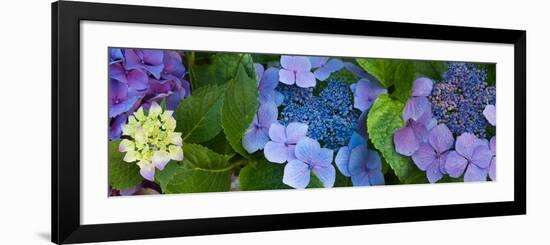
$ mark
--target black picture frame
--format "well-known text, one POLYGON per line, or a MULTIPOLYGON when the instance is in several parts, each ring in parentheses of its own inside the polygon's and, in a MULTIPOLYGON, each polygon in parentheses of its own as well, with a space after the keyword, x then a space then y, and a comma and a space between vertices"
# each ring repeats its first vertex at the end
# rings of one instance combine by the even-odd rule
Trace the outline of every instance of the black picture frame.
POLYGON ((526 31, 513 30, 374 21, 295 16, 185 9, 62 1, 52 4, 52 160, 52 221, 51 226, 52 242, 60 244, 200 235, 327 227, 464 218, 526 214, 526 31), (192 26, 242 29, 387 37, 444 40, 471 42, 514 44, 514 81, 515 111, 514 148, 515 152, 514 167, 514 201, 502 202, 392 208, 269 215, 142 222, 84 225, 80 223, 80 33, 80 22, 86 20, 97 21, 192 26))

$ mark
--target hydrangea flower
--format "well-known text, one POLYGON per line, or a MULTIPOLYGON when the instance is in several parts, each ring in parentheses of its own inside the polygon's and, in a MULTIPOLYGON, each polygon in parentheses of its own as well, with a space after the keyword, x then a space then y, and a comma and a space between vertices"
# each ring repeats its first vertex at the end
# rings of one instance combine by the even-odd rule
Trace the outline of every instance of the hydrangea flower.
POLYGON ((316 78, 321 81, 324 81, 329 78, 330 75, 334 72, 338 71, 344 67, 344 66, 343 62, 337 59, 330 59, 330 61, 328 57, 309 57, 311 65, 311 67, 316 70, 313 73, 315 77, 316 78))
POLYGON ((455 150, 448 153, 445 165, 445 169, 451 177, 457 178, 464 174, 464 181, 485 181, 487 177, 491 160, 493 156, 489 147, 487 140, 477 138, 474 134, 468 133, 464 133, 458 137, 455 144, 455 150))
POLYGON ((109 108, 110 118, 109 139, 119 139, 122 125, 125 124, 129 115, 141 107, 148 109, 153 102, 159 103, 166 98, 166 108, 170 110, 175 110, 180 101, 190 94, 190 83, 184 79, 186 71, 180 53, 173 51, 166 51, 110 48, 109 51, 109 108), (141 59, 143 63, 137 61, 141 59), (157 72, 160 68, 162 72, 157 72), (160 59, 161 63, 157 63, 160 59))
POLYGON ((350 155, 349 170, 351 176, 352 184, 355 186, 363 186, 384 185, 385 181, 382 172, 382 166, 381 159, 378 153, 373 150, 369 150, 365 147, 359 147, 352 150, 350 155))
POLYGON ((354 107, 362 111, 367 111, 372 105, 376 99, 380 94, 387 93, 387 90, 378 84, 368 79, 361 79, 356 83, 351 85, 351 89, 354 95, 354 107))
POLYGON ((271 67, 265 70, 262 64, 255 63, 254 65, 256 73, 258 84, 259 100, 260 104, 268 103, 273 102, 277 105, 281 104, 283 100, 283 95, 275 89, 278 85, 279 81, 278 69, 271 67))
POLYGON ((334 166, 332 165, 333 155, 333 151, 326 148, 321 148, 319 142, 308 137, 304 137, 297 142, 295 149, 295 153, 296 159, 290 160, 286 165, 284 169, 283 183, 284 183, 294 188, 301 189, 305 188, 309 184, 311 171, 320 179, 326 189, 334 185, 336 174, 334 166))
POLYGON ((265 144, 264 154, 267 160, 271 162, 278 163, 283 163, 295 158, 294 154, 294 150, 297 143, 300 139, 306 136, 308 130, 308 126, 306 124, 293 122, 294 123, 289 123, 287 127, 284 126, 279 123, 273 123, 269 129, 269 136, 271 140, 265 144))
POLYGON ((367 145, 366 140, 360 135, 359 134, 354 132, 351 137, 349 142, 347 146, 344 146, 339 149, 335 158, 335 163, 338 168, 343 175, 348 177, 351 175, 348 168, 349 164, 350 157, 352 150, 358 147, 365 147, 366 149, 367 145))
POLYGON ((135 104, 138 101, 139 97, 138 95, 132 95, 128 88, 128 84, 127 84, 111 79, 109 82, 109 117, 113 118, 117 116, 130 110, 135 104))
POLYGON ((394 143, 396 150, 399 154, 407 156, 411 156, 417 151, 421 144, 427 141, 430 129, 431 129, 435 126, 436 122, 433 120, 432 115, 430 110, 426 110, 420 118, 416 121, 412 119, 407 120, 406 127, 396 130, 394 134, 394 143))
POLYGON ((355 186, 359 186, 384 185, 384 177, 381 171, 381 160, 379 154, 375 151, 367 149, 367 144, 364 138, 357 133, 354 133, 351 138, 348 146, 341 147, 336 155, 335 162, 342 175, 347 177, 351 177, 352 183, 355 186))
POLYGON ((352 103, 352 94, 349 88, 345 83, 335 80, 330 80, 325 88, 316 96, 309 92, 305 92, 299 88, 282 92, 285 97, 281 114, 281 120, 284 124, 288 124, 292 122, 299 122, 309 125, 308 136, 317 140, 322 143, 325 147, 332 149, 336 149, 347 144, 355 128, 361 112, 353 109, 352 103))
POLYGON ((483 111, 483 114, 487 120, 492 126, 496 126, 496 109, 495 105, 487 105, 483 111))
POLYGON ((248 129, 247 130, 242 140, 242 144, 245 150, 249 153, 253 153, 264 148, 264 147, 269 140, 269 129, 273 123, 277 122, 277 118, 278 112, 277 106, 273 103, 268 103, 260 105, 257 113, 248 129))
POLYGON ((304 88, 315 87, 316 81, 314 74, 310 71, 311 69, 311 65, 310 61, 307 57, 303 56, 288 56, 282 55, 280 61, 282 67, 279 71, 279 81, 285 84, 290 85, 296 84, 298 86, 304 88))
POLYGON ((446 124, 454 135, 459 135, 464 132, 468 132, 480 137, 485 137, 485 131, 488 125, 487 121, 484 117, 482 112, 487 104, 495 104, 496 100, 496 91, 494 86, 488 86, 485 81, 487 76, 486 71, 478 68, 473 64, 461 63, 450 63, 448 69, 443 76, 443 80, 435 84, 429 99, 433 108, 434 117, 441 123, 446 124))
POLYGON ((430 93, 433 87, 433 81, 428 78, 417 78, 413 83, 411 91, 411 95, 408 100, 404 108, 403 113, 403 119, 406 121, 412 119, 418 121, 421 116, 427 111, 431 111, 431 105, 427 97, 430 93))
POLYGON ((445 165, 446 157, 453 145, 454 141, 453 135, 446 125, 440 124, 430 130, 427 142, 420 145, 418 149, 412 156, 412 158, 417 167, 423 171, 426 171, 427 177, 430 183, 434 183, 441 179, 446 172, 445 165))
POLYGON ((421 144, 427 140, 429 130, 435 126, 436 122, 432 117, 431 107, 425 96, 429 95, 433 86, 433 81, 426 78, 420 78, 413 81, 411 95, 403 111, 402 118, 407 123, 406 127, 397 130, 394 134, 394 143, 397 153, 407 156, 412 156, 417 151, 421 144))
POLYGON ((490 139, 489 144, 489 146, 491 153, 492 156, 489 168, 489 173, 488 173, 491 180, 495 181, 496 179, 496 136, 494 136, 490 139))
POLYGON ((160 50, 133 49, 132 49, 126 49, 124 53, 126 62, 127 69, 138 69, 146 71, 153 75, 155 79, 161 79, 161 73, 164 68, 163 60, 164 56, 164 52, 160 50))
POLYGON ((150 108, 146 116, 142 106, 128 118, 128 124, 122 126, 122 134, 129 137, 121 140, 118 151, 126 153, 123 160, 130 163, 136 162, 140 169, 140 174, 146 179, 154 182, 155 168, 162 170, 170 160, 180 161, 183 160, 182 141, 182 134, 174 131, 176 125, 176 121, 172 116, 173 111, 162 111, 162 109, 157 103, 153 103, 150 108))

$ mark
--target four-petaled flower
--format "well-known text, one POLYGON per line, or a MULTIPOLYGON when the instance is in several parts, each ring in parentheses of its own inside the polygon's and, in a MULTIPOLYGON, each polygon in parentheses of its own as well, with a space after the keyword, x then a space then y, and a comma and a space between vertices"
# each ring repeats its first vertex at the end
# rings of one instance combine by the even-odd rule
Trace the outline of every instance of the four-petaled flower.
POLYGON ((355 186, 359 186, 384 185, 384 177, 381 171, 381 160, 379 154, 375 151, 367 149, 367 144, 364 138, 357 133, 354 133, 351 138, 348 146, 341 147, 336 155, 335 162, 342 175, 347 177, 351 177, 352 183, 355 186))
POLYGON ((311 63, 311 67, 316 70, 313 73, 315 77, 316 78, 321 81, 324 81, 329 78, 330 75, 334 72, 338 71, 344 67, 344 66, 343 62, 337 59, 330 59, 330 61, 328 57, 309 57, 311 63))
POLYGON ((303 56, 288 56, 282 55, 280 61, 282 67, 279 71, 279 81, 285 84, 290 85, 296 84, 298 86, 304 88, 315 87, 316 81, 314 74, 310 71, 311 69, 311 65, 310 61, 307 57, 303 56))
POLYGON ((336 174, 334 166, 332 165, 333 155, 333 151, 326 148, 321 148, 320 144, 315 140, 308 137, 304 137, 297 142, 295 149, 295 153, 296 159, 290 160, 286 165, 284 169, 283 183, 284 183, 294 188, 301 189, 305 188, 309 184, 311 172, 313 172, 320 180, 325 188, 329 188, 334 185, 336 174))
POLYGON ((356 84, 351 84, 351 89, 354 95, 354 107, 362 111, 367 111, 372 105, 376 99, 380 94, 387 93, 387 90, 377 83, 365 78, 359 80, 356 84))
POLYGON ((172 116, 173 111, 162 111, 162 108, 155 102, 153 102, 146 117, 142 106, 128 118, 128 124, 122 126, 122 134, 128 137, 121 141, 119 147, 119 151, 126 153, 123 160, 130 163, 136 162, 140 169, 140 174, 146 179, 154 182, 155 168, 162 170, 170 160, 180 161, 183 160, 182 141, 182 134, 174 131, 176 125, 176 121, 172 116))
POLYGON ((427 177, 430 183, 434 183, 441 179, 446 172, 445 169, 445 165, 446 157, 449 151, 453 147, 454 139, 452 133, 445 124, 439 124, 432 129, 429 133, 427 142, 421 144, 417 151, 411 157, 418 168, 426 172, 427 177))
POLYGON ((291 160, 295 158, 294 153, 295 147, 298 141, 302 138, 306 136, 308 130, 308 126, 302 123, 292 122, 286 127, 278 123, 273 123, 269 129, 269 136, 271 140, 265 145, 264 154, 267 160, 271 162, 278 163, 283 163, 291 160))
POLYGON ((261 104, 257 113, 248 129, 247 130, 242 140, 242 144, 245 150, 249 153, 253 153, 264 148, 264 147, 269 140, 269 129, 271 125, 277 121, 278 110, 276 105, 272 103, 261 104))
POLYGON ((448 153, 446 158, 445 168, 449 175, 450 176, 456 178, 460 176, 464 173, 464 181, 485 181, 487 177, 491 160, 493 156, 486 139, 480 139, 470 133, 464 133, 458 137, 455 144, 455 150, 448 153))
POLYGON ((262 64, 255 63, 254 65, 256 73, 256 77, 258 82, 258 86, 259 100, 260 104, 263 104, 271 102, 275 103, 276 105, 280 105, 284 99, 283 95, 279 91, 275 90, 279 82, 279 76, 278 69, 271 67, 265 70, 262 64))

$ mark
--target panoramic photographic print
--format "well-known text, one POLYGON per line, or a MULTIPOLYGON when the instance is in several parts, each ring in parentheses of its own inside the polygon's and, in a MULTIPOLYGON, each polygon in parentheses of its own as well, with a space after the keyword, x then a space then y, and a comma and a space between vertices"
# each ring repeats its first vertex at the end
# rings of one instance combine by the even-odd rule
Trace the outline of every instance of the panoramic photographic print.
POLYGON ((455 61, 432 61, 370 58, 310 56, 286 54, 266 54, 123 48, 111 47, 107 55, 109 93, 108 109, 109 176, 109 196, 320 188, 361 187, 388 185, 496 181, 496 64, 455 61))

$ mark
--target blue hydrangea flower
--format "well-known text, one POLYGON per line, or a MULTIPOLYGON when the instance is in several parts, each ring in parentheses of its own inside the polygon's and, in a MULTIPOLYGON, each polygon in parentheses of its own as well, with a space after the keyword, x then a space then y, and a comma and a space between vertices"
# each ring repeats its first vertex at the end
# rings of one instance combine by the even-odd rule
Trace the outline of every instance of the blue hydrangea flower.
POLYGON ((454 141, 453 135, 446 125, 440 124, 430 130, 426 143, 422 143, 417 150, 412 156, 412 158, 417 167, 423 171, 426 171, 427 177, 430 183, 434 183, 441 179, 446 172, 445 167, 446 156, 451 148, 453 147, 454 141))
POLYGON ((483 114, 487 120, 492 126, 496 126, 496 109, 495 105, 487 105, 483 111, 483 114))
POLYGON ((119 63, 124 61, 124 56, 121 49, 119 48, 110 48, 109 51, 109 62, 110 66, 112 64, 119 63))
POLYGON ((367 149, 367 144, 364 138, 357 133, 354 133, 351 138, 348 146, 341 147, 336 155, 335 162, 342 175, 350 177, 354 186, 359 186, 384 185, 384 177, 381 171, 381 160, 378 152, 367 149))
POLYGON ((487 76, 486 71, 478 68, 473 64, 461 63, 450 63, 448 70, 444 73, 442 81, 436 83, 429 98, 433 109, 433 113, 438 122, 446 124, 454 135, 459 135, 465 132, 471 133, 479 137, 485 137, 485 130, 489 124, 482 113, 486 105, 496 103, 496 91, 494 86, 488 86, 485 81, 487 76))
POLYGON ((273 102, 277 105, 281 104, 283 100, 283 95, 279 92, 275 90, 279 82, 278 69, 271 67, 265 70, 262 64, 255 63, 254 65, 256 73, 258 84, 259 100, 260 104, 268 103, 273 102))
POLYGON ((298 86, 304 88, 315 87, 316 83, 315 75, 311 71, 311 65, 310 61, 307 57, 303 56, 288 56, 282 55, 280 61, 282 67, 279 71, 279 81, 285 84, 290 85, 296 84, 298 86))
POLYGON ((303 91, 306 89, 287 89, 283 86, 282 93, 284 96, 283 108, 280 117, 281 121, 285 124, 293 122, 300 122, 309 125, 308 136, 321 142, 323 146, 332 149, 336 149, 347 144, 355 128, 361 112, 353 109, 352 102, 352 94, 349 88, 345 83, 335 80, 331 80, 318 96, 314 96, 310 91, 303 91))
POLYGON ((351 175, 348 168, 349 164, 350 157, 352 150, 356 148, 357 147, 367 147, 367 143, 365 139, 360 135, 359 134, 354 132, 351 137, 349 142, 347 146, 344 146, 339 149, 335 158, 335 163, 338 168, 343 175, 348 177, 351 175))
POLYGON ((351 85, 351 89, 354 95, 354 107, 362 111, 367 111, 372 105, 376 99, 380 94, 387 93, 387 90, 379 84, 368 79, 361 79, 356 83, 351 85))
POLYGON ((308 130, 308 126, 306 124, 293 122, 286 127, 278 123, 273 123, 269 129, 269 135, 270 141, 266 143, 264 151, 264 155, 268 161, 276 163, 283 163, 291 160, 295 158, 294 154, 294 150, 297 143, 300 139, 306 136, 308 130))
POLYGON ((245 150, 249 153, 253 153, 264 148, 264 147, 269 140, 269 129, 271 125, 277 121, 277 117, 278 111, 277 106, 273 103, 267 103, 259 106, 257 114, 254 118, 251 124, 247 130, 242 140, 242 144, 245 150))
POLYGON ((294 188, 301 189, 305 188, 309 184, 311 171, 321 180, 321 181, 326 189, 334 185, 336 174, 334 166, 332 165, 333 155, 333 151, 326 148, 321 148, 320 144, 315 140, 308 137, 304 137, 297 142, 295 149, 295 153, 296 159, 290 160, 286 165, 284 169, 283 183, 284 183, 294 188))
POLYGON ((327 57, 309 57, 312 68, 316 70, 313 73, 315 77, 316 78, 321 81, 324 81, 329 78, 330 75, 335 72, 338 71, 344 67, 344 66, 343 62, 337 59, 330 59, 327 57))
POLYGON ((350 157, 349 168, 348 166, 351 177, 352 183, 355 186, 363 186, 384 185, 385 181, 382 172, 382 166, 381 159, 378 153, 373 150, 369 150, 365 147, 357 147, 351 151, 350 157))
POLYGON ((474 134, 468 133, 464 133, 458 137, 457 137, 455 145, 455 150, 448 153, 446 158, 445 167, 446 170, 451 177, 457 178, 464 174, 464 181, 485 181, 489 172, 490 164, 493 156, 486 139, 479 139, 474 134))

